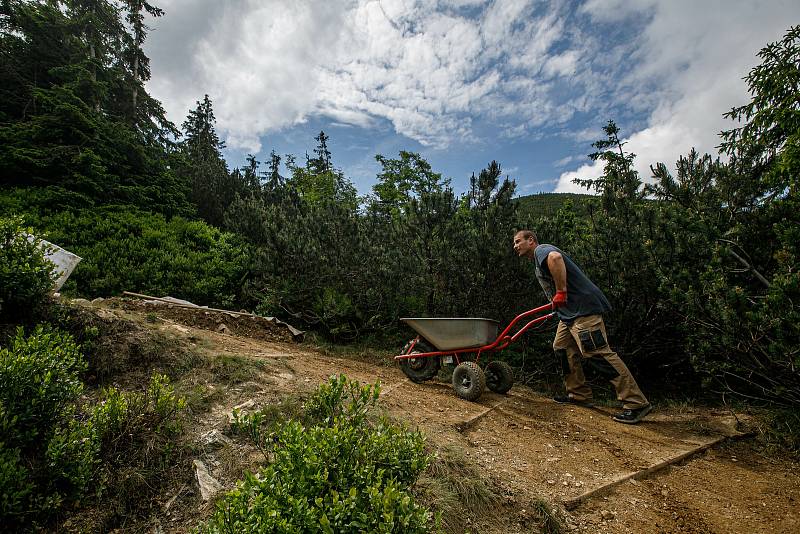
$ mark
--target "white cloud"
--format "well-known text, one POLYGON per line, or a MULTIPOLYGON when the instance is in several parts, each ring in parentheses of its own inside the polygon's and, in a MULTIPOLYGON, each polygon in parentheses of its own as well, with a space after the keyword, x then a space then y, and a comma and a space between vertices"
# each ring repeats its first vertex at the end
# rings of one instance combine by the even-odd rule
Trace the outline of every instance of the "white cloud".
MULTIPOLYGON (((749 98, 743 78, 758 61, 756 54, 761 47, 780 38, 788 27, 792 15, 800 14, 800 10, 794 2, 780 1, 765 3, 717 1, 702 3, 703 9, 696 9, 697 4, 688 0, 652 3, 652 18, 642 34, 637 52, 631 57, 637 64, 623 82, 633 94, 626 95, 626 102, 632 97, 646 99, 647 95, 635 94, 635 87, 650 87, 655 93, 657 104, 650 106, 649 118, 644 129, 628 134, 626 149, 637 155, 636 169, 644 180, 651 178, 650 166, 662 161, 671 169, 676 160, 693 148, 716 155, 720 131, 732 127, 732 123, 721 116, 732 107, 746 103, 749 98)), ((575 191, 574 178, 594 178, 600 175, 601 167, 594 162, 560 175, 556 191, 575 191)), ((584 8, 599 19, 615 18, 616 8, 629 3, 624 2, 611 4, 591 1, 584 8)))
POLYGON ((327 2, 270 0, 236 0, 226 3, 173 0, 165 2, 166 16, 151 23, 156 29, 148 45, 154 77, 148 89, 163 101, 170 117, 178 123, 206 91, 213 100, 219 128, 231 147, 257 151, 261 135, 322 115, 341 122, 368 127, 377 119, 389 119, 397 132, 429 146, 443 149, 454 141, 475 140, 473 125, 476 116, 516 119, 520 136, 549 120, 563 120, 571 112, 559 108, 550 92, 551 79, 574 74, 579 56, 575 50, 549 51, 562 37, 564 22, 560 2, 551 6, 531 0, 514 0, 441 2, 436 0, 335 0, 327 2), (186 23, 197 25, 198 32, 186 31, 186 23))
POLYGON ((563 167, 580 159, 582 159, 579 156, 571 155, 557 160, 552 163, 553 166, 557 168, 563 167))
MULTIPOLYGON (((660 160, 670 165, 692 147, 713 153, 718 131, 728 126, 720 114, 748 99, 742 78, 756 62, 756 49, 779 38, 800 13, 800 6, 788 0, 737 1, 575 0, 327 0, 161 0, 166 16, 149 23, 155 28, 146 44, 154 75, 148 90, 163 102, 170 118, 180 124, 195 101, 208 92, 213 101, 220 133, 232 148, 257 152, 263 136, 318 117, 368 129, 389 120, 396 132, 431 148, 445 148, 466 141, 490 144, 475 132, 490 132, 491 139, 531 140, 559 136, 586 144, 570 163, 584 162, 590 143, 601 136, 600 126, 609 118, 617 120, 629 142, 627 148, 638 155, 637 167, 646 179, 650 165, 660 160)), ((560 176, 558 190, 571 189, 570 177, 598 175, 598 166, 587 164, 560 176)))
POLYGON ((650 8, 657 3, 657 0, 638 0, 634 2, 627 0, 588 0, 580 6, 579 11, 589 15, 595 20, 599 22, 620 22, 633 15, 636 15, 650 8))

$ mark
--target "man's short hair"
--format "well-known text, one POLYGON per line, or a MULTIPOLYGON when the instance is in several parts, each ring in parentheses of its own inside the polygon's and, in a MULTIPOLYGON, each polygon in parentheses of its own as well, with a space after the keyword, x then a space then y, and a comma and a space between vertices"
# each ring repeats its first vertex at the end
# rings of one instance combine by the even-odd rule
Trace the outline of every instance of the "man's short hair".
POLYGON ((538 239, 534 231, 526 229, 524 229, 516 232, 514 236, 522 234, 523 239, 528 239, 532 238, 534 241, 538 243, 538 239))

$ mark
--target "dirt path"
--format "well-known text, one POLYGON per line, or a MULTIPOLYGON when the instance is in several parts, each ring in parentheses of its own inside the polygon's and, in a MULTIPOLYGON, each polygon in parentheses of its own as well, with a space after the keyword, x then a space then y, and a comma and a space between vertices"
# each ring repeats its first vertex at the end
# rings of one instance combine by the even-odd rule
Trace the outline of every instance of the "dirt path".
POLYGON ((218 405, 198 419, 198 430, 227 429, 229 409, 242 402, 257 408, 275 402, 287 395, 310 391, 332 374, 343 373, 362 382, 382 382, 381 403, 390 414, 422 429, 435 447, 457 447, 476 464, 505 498, 502 517, 487 525, 474 517, 473 529, 477 532, 530 532, 533 504, 542 498, 562 510, 570 530, 583 533, 664 533, 668 532, 707 533, 800 532, 800 475, 795 466, 769 460, 752 452, 746 439, 727 439, 735 434, 732 416, 719 412, 695 410, 676 413, 660 406, 642 423, 633 427, 611 421, 612 409, 589 409, 556 404, 524 387, 515 386, 508 395, 485 393, 476 403, 458 399, 448 384, 433 381, 418 385, 408 380, 396 366, 379 366, 355 360, 325 356, 300 344, 272 342, 182 326, 167 321, 154 327, 201 343, 206 351, 263 360, 265 368, 259 378, 228 389, 218 405), (581 495, 721 439, 705 451, 639 479, 626 480, 607 491, 578 502, 574 500, 581 495))

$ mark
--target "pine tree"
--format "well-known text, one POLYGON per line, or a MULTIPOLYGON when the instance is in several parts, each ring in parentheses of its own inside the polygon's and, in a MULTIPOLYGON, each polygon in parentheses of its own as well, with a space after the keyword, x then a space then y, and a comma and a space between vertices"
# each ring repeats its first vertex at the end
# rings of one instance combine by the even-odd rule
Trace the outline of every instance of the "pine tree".
POLYGON ((128 79, 120 53, 127 38, 117 5, 97 0, 7 2, 2 5, 0 44, 0 95, 0 172, 16 185, 58 186, 80 195, 69 202, 71 206, 108 202, 127 202, 170 214, 187 212, 186 191, 174 178, 169 168, 169 128, 175 129, 164 117, 160 104, 144 93, 142 100, 148 102, 146 114, 154 125, 148 129, 133 127, 120 108, 121 94, 130 95, 128 79))
POLYGON ((163 10, 150 4, 145 0, 124 0, 127 13, 125 18, 131 28, 132 38, 126 50, 126 58, 132 75, 131 100, 131 114, 135 121, 139 93, 141 85, 150 78, 149 58, 145 55, 142 47, 145 41, 148 29, 144 22, 144 12, 155 18, 165 15, 163 10))
POLYGON ((329 138, 323 131, 320 131, 319 135, 315 137, 317 144, 316 148, 314 150, 315 157, 311 159, 308 159, 307 167, 313 174, 321 174, 329 172, 333 170, 331 159, 331 153, 328 148, 327 145, 329 138))
POLYGON ((211 224, 219 226, 223 223, 224 212, 236 192, 229 189, 230 176, 221 152, 225 145, 219 138, 215 130, 215 121, 212 103, 208 95, 205 95, 203 100, 197 102, 197 107, 190 112, 183 124, 184 139, 181 143, 182 162, 179 171, 186 182, 191 184, 192 197, 200 216, 211 224))

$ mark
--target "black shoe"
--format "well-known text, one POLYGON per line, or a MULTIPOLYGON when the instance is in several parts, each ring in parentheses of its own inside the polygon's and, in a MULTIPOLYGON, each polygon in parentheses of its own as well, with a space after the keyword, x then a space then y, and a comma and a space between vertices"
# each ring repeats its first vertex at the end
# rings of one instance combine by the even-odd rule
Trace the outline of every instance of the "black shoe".
POLYGON ((637 409, 625 409, 620 413, 613 416, 614 421, 620 422, 626 424, 635 424, 641 421, 645 416, 651 412, 652 406, 649 404, 645 406, 637 409))
POLYGON ((588 400, 578 400, 573 398, 568 395, 555 395, 553 398, 554 401, 561 404, 573 404, 579 406, 590 408, 594 406, 592 402, 588 400))

